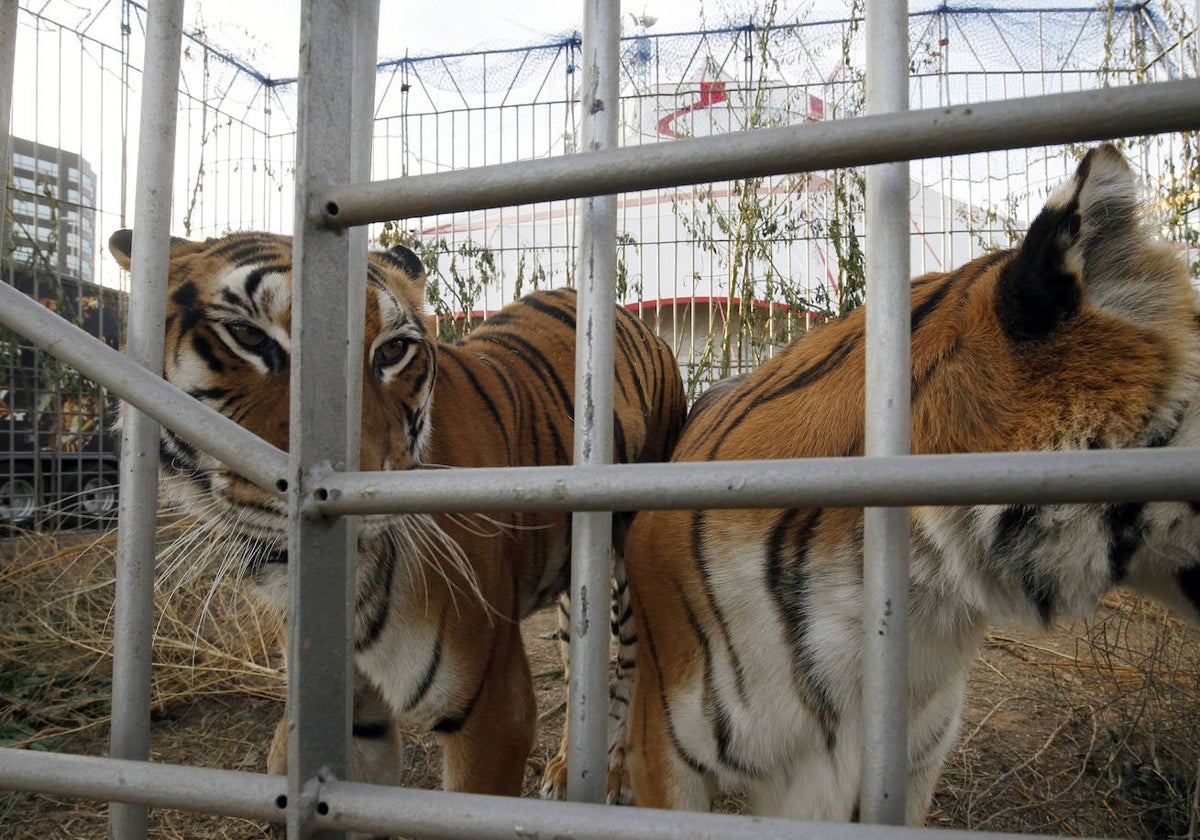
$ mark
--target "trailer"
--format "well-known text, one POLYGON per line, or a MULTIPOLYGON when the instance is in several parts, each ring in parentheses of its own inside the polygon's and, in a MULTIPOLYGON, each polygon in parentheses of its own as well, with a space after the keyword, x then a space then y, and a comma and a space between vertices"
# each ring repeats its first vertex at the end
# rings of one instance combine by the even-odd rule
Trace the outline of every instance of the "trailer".
MULTIPOLYGON (((116 425, 117 402, 104 390, 8 331, 0 331, 0 529, 31 528, 47 525, 98 526, 113 520, 117 507, 118 466, 116 425)), ((73 277, 4 265, 4 280, 112 347, 119 347, 127 294, 73 277)))

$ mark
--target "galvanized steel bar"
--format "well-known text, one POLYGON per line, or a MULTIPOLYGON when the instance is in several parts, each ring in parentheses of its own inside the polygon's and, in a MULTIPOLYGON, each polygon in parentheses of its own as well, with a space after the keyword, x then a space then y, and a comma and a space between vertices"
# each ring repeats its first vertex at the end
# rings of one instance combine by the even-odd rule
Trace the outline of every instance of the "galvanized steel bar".
POLYGON ((17 790, 134 804, 143 809, 148 805, 277 822, 282 822, 286 800, 286 781, 283 777, 227 770, 89 756, 47 753, 13 749, 0 749, 0 790, 17 790))
MULTIPOLYGON (((149 756, 153 619, 160 425, 155 419, 133 408, 122 413, 114 617, 112 704, 110 754, 116 759, 148 760, 149 756)), ((136 181, 129 320, 125 355, 154 375, 162 374, 177 106, 182 37, 183 0, 165 0, 148 10, 144 82, 140 107, 139 155, 136 181)), ((109 837, 122 840, 147 836, 148 811, 142 806, 113 801, 109 810, 109 837)))
MULTIPOLYGON (((902 824, 905 819, 908 711, 908 577, 911 523, 907 507, 870 507, 864 511, 862 698, 862 743, 863 781, 860 796, 861 817, 865 823, 902 824)), ((906 161, 869 166, 866 171, 866 237, 865 258, 867 300, 866 323, 865 455, 870 456, 907 455, 910 451, 910 342, 909 165, 906 161)), ((866 108, 871 115, 908 111, 908 4, 899 0, 868 0, 866 11, 866 108)))
MULTIPOLYGON (((359 0, 359 8, 354 20, 354 80, 352 86, 351 145, 351 178, 357 181, 369 180, 371 176, 377 47, 378 42, 379 0, 359 0)), ((366 291, 368 231, 365 226, 349 230, 350 244, 349 275, 352 281, 347 286, 347 327, 346 406, 347 443, 346 462, 348 469, 359 465, 361 421, 361 405, 363 369, 360 360, 365 324, 364 319, 366 291)))
POLYGON ((784 838, 791 840, 980 840, 1021 840, 1021 835, 934 829, 900 828, 847 823, 815 823, 766 818, 598 805, 402 789, 390 789, 340 782, 322 787, 321 797, 329 812, 316 823, 334 825, 373 834, 397 834, 429 840, 525 840, 529 838, 570 838, 574 840, 612 840, 619 837, 640 840, 762 840, 784 838))
MULTIPOLYGON (((0 0, 0 102, 11 103, 15 64, 17 21, 19 6, 17 0, 0 0)), ((8 208, 7 190, 11 161, 11 104, 0 107, 0 208, 8 208)), ((0 217, 0 232, 6 227, 7 220, 0 217)))
MULTIPOLYGON (((567 717, 570 736, 568 748, 568 799, 578 802, 604 802, 606 791, 609 654, 609 582, 612 576, 612 511, 592 511, 573 514, 571 569, 570 663, 567 717)), ((584 198, 580 206, 580 240, 575 277, 578 294, 576 341, 574 463, 584 465, 612 464, 613 453, 614 354, 617 196, 608 195, 584 198)), ((616 146, 619 111, 620 33, 620 3, 613 0, 584 0, 582 87, 580 100, 583 152, 576 165, 586 169, 589 154, 616 146)))
MULTIPOLYGON (((349 765, 351 660, 350 655, 354 600, 352 524, 345 519, 320 520, 300 515, 309 487, 308 470, 317 463, 344 469, 349 442, 346 382, 348 358, 361 365, 360 349, 347 347, 351 238, 338 231, 316 228, 307 209, 313 186, 350 179, 352 162, 352 88, 355 66, 355 18, 361 9, 357 0, 307 0, 302 4, 295 241, 293 259, 290 436, 288 659, 288 838, 309 837, 316 804, 314 791, 320 780, 347 777, 349 765)), ((342 834, 321 832, 315 836, 334 838, 342 834)))
MULTIPOLYGON (((903 829, 855 824, 809 823, 725 815, 662 811, 372 786, 343 782, 320 785, 317 796, 328 812, 313 820, 313 826, 427 838, 472 838, 476 840, 516 840, 533 837, 570 837, 574 840, 602 840, 620 836, 651 840, 765 840, 784 836, 796 840, 917 840, 1021 840, 1024 835, 933 829, 903 829)), ((279 822, 286 806, 286 780, 281 776, 9 749, 0 749, 0 790, 14 790, 129 802, 279 822)))
POLYGON ((810 459, 567 467, 463 469, 397 473, 326 473, 317 485, 328 499, 310 504, 309 516, 403 512, 468 512, 750 508, 896 506, 1179 500, 1200 498, 1200 449, 1167 448, 1163 449, 814 458, 810 459))
POLYGON ((148 370, 7 284, 0 283, 0 323, 22 335, 35 345, 68 364, 90 379, 122 397, 125 401, 174 431, 191 443, 212 454, 270 492, 281 494, 286 488, 287 454, 259 438, 229 418, 196 400, 161 378, 161 374, 148 370))
POLYGON ((595 152, 585 168, 571 155, 366 183, 346 183, 317 190, 311 211, 322 224, 340 227, 465 210, 766 175, 889 162, 993 150, 1200 128, 1200 81, 1192 79, 1121 87, 788 126, 595 152))

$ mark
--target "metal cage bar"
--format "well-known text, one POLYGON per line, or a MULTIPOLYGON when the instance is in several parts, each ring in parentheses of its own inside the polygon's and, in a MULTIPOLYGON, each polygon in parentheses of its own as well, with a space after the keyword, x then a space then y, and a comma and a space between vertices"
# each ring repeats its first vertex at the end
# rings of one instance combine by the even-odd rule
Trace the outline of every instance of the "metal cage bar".
MULTIPOLYGON (((302 4, 295 238, 293 248, 291 388, 289 449, 290 463, 288 565, 288 770, 287 825, 289 837, 343 837, 340 831, 313 831, 312 820, 317 815, 320 784, 348 776, 353 668, 350 653, 353 625, 355 540, 353 522, 345 517, 323 520, 304 516, 301 511, 310 488, 309 469, 318 463, 345 469, 348 455, 358 449, 349 420, 358 414, 358 396, 346 390, 350 367, 361 367, 361 345, 349 346, 347 339, 351 317, 361 318, 362 309, 352 313, 349 305, 364 298, 352 285, 365 282, 365 275, 352 279, 350 269, 356 263, 365 270, 365 239, 316 225, 307 205, 314 184, 346 181, 365 165, 361 132, 355 133, 353 117, 365 111, 352 94, 358 54, 368 52, 373 66, 375 25, 366 19, 369 0, 306 1, 302 4)), ((378 21, 377 4, 369 18, 378 21)))
MULTIPOLYGON (((862 694, 863 705, 861 818, 867 823, 904 824, 906 808, 908 706, 908 608, 910 519, 908 507, 869 507, 864 510, 862 694)), ((905 161, 871 166, 866 171, 866 227, 865 262, 868 305, 866 309, 865 454, 869 456, 907 455, 910 450, 910 402, 911 346, 909 327, 909 164, 905 161)), ((907 1, 873 0, 866 5, 866 107, 870 115, 907 111, 909 96, 908 71, 909 62, 907 1)))
MULTIPOLYGON (((325 813, 313 819, 313 828, 336 828, 381 834, 394 833, 423 838, 471 838, 475 840, 518 840, 535 836, 570 837, 574 840, 608 840, 615 836, 662 840, 685 837, 695 840, 764 840, 786 836, 795 840, 900 840, 932 837, 941 840, 1020 840, 1024 835, 948 830, 907 829, 856 824, 803 823, 773 819, 750 819, 735 816, 613 807, 584 803, 565 803, 331 782, 320 789, 325 813)), ((282 777, 235 771, 82 756, 0 749, 0 786, 32 791, 109 799, 278 822, 282 820, 286 782, 282 777)))
POLYGON ((455 211, 723 180, 945 156, 967 153, 1195 129, 1200 105, 1200 89, 1192 79, 910 111, 750 131, 594 152, 585 169, 570 155, 358 184, 339 185, 318 190, 311 207, 327 224, 346 227, 405 216, 415 217, 455 211))
POLYGON ((11 159, 11 94, 13 83, 15 64, 18 4, 16 0, 4 0, 0 5, 0 90, 6 95, 3 101, 10 104, 0 108, 0 152, 3 163, 0 167, 0 207, 8 208, 7 189, 11 159))
MULTIPOLYGON (((113 628, 112 720, 109 749, 113 758, 147 760, 149 755, 153 629, 153 596, 155 572, 160 425, 153 417, 128 407, 123 413, 121 432, 119 518, 113 628)), ((167 286, 179 73, 181 60, 183 0, 156 3, 148 17, 145 84, 142 95, 132 252, 130 309, 126 355, 156 377, 162 377, 167 286)), ((115 801, 109 807, 109 837, 132 838, 145 836, 148 823, 147 808, 115 801)))
POLYGON ((960 454, 663 464, 635 464, 600 467, 558 467, 479 469, 431 472, 395 478, 377 473, 326 474, 319 482, 328 500, 312 503, 312 515, 443 511, 447 512, 768 507, 950 505, 1165 500, 1195 497, 1200 488, 1200 449, 1173 448, 1169 452, 1162 449, 960 454))
MULTIPOLYGON (((612 511, 592 511, 573 514, 571 565, 570 666, 567 717, 570 735, 568 751, 568 799, 581 802, 604 802, 606 792, 609 623, 607 594, 612 573, 612 511)), ((611 464, 613 457, 614 351, 617 220, 617 195, 589 197, 582 202, 576 277, 578 297, 576 340, 574 463, 582 465, 611 464)), ((583 84, 580 102, 584 167, 588 155, 617 146, 620 3, 604 0, 584 0, 583 84)))

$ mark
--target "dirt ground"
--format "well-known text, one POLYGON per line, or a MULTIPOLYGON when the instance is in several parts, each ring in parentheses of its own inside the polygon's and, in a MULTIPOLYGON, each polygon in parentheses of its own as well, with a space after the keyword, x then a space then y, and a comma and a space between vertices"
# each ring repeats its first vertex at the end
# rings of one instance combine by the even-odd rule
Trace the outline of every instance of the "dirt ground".
MULTIPOLYGON (((1094 620, 1046 636, 994 630, 972 674, 962 737, 938 785, 929 823, 934 826, 1088 836, 1200 839, 1200 632, 1144 601, 1111 595, 1094 620)), ((0 540, 0 745, 99 755, 107 750, 112 545, 105 537, 87 542, 33 536, 0 540)), ((191 582, 161 601, 151 748, 153 761, 261 771, 274 722, 282 710, 283 681, 271 640, 274 628, 257 625, 232 586, 207 599, 205 584, 191 582)), ((0 838, 106 838, 105 805, 47 796, 0 792, 0 838)), ((527 767, 526 793, 533 796, 546 761, 555 753, 563 716, 561 674, 550 611, 533 617, 525 627, 540 711, 539 740, 527 767)), ((265 824, 165 810, 151 812, 152 838, 279 838, 279 830, 265 824)), ((406 785, 436 787, 440 759, 434 738, 411 738, 406 749, 406 785)), ((737 811, 739 800, 730 797, 721 808, 737 811)))

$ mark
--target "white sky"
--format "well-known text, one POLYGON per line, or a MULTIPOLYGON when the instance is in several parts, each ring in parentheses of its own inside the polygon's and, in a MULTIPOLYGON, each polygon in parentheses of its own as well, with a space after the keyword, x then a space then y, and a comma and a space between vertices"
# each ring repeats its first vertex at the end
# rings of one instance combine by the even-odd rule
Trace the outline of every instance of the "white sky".
MULTIPOLYGON (((381 0, 379 52, 380 59, 431 55, 540 44, 582 28, 582 0, 522 0, 513 3, 494 0, 447 0, 443 2, 411 2, 407 0, 381 0)), ((249 60, 256 69, 274 78, 296 75, 299 28, 299 3, 292 3, 290 13, 282 4, 241 0, 191 0, 185 11, 187 29, 204 28, 212 41, 249 60)), ((635 0, 623 4, 623 27, 631 32, 632 16, 655 21, 649 31, 659 34, 700 29, 702 13, 719 26, 730 19, 746 19, 753 0, 635 0)), ((821 11, 836 14, 848 4, 842 0, 809 0, 779 4, 802 12, 817 4, 821 11)))

